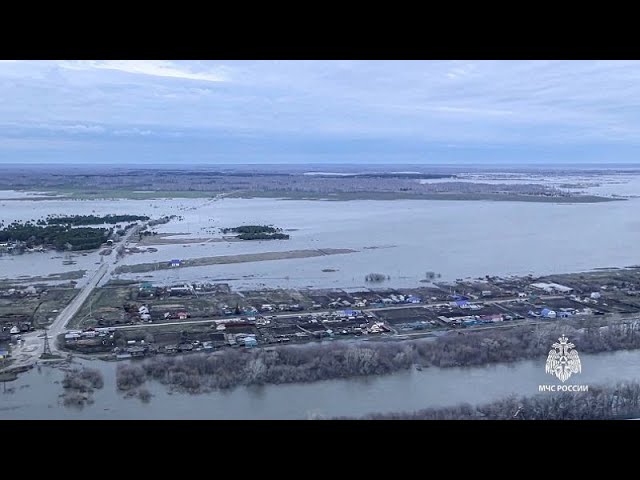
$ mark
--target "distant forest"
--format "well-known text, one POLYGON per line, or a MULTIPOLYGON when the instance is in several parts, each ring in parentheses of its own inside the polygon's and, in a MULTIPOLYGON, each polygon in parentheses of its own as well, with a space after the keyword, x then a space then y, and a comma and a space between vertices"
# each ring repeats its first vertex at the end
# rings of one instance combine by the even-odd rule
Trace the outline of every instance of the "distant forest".
POLYGON ((139 215, 111 215, 104 215, 106 216, 84 215, 60 216, 49 215, 45 220, 40 220, 36 223, 39 225, 53 225, 60 224, 77 226, 82 225, 116 224, 121 222, 142 221, 150 220, 148 219, 151 217, 139 215))

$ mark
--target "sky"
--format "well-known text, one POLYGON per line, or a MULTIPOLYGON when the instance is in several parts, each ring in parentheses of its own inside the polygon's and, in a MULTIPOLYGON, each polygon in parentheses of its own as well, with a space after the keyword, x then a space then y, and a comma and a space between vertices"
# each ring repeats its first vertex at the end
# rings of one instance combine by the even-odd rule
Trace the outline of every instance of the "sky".
POLYGON ((95 61, 0 61, 0 163, 164 164, 329 163, 473 164, 478 163, 640 163, 640 61, 300 61, 161 61, 157 60, 95 61))

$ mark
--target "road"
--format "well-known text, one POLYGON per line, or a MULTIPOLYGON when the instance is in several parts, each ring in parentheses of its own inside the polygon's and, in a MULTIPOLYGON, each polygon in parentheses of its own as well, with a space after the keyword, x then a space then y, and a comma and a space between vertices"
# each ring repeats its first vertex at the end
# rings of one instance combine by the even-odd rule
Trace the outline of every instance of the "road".
MULTIPOLYGON (((193 320, 171 322, 138 324, 110 327, 116 329, 128 329, 149 328, 167 326, 181 326, 193 324, 213 323, 222 321, 227 322, 242 320, 247 316, 242 316, 225 317, 213 319, 193 320)), ((424 308, 429 309, 436 307, 449 305, 450 301, 441 303, 421 304, 410 304, 390 305, 385 307, 363 308, 356 308, 366 313, 373 313, 381 311, 424 308)), ((304 311, 292 313, 274 313, 271 315, 280 318, 287 318, 303 316, 307 316, 311 314, 325 314, 334 312, 337 310, 314 310, 312 311, 304 311)), ((495 305, 499 306, 502 303, 507 303, 518 299, 518 297, 511 297, 489 302, 483 302, 487 305, 495 305)), ((565 298, 562 296, 550 295, 540 297, 541 300, 555 300, 565 298)), ((513 325, 515 322, 509 322, 508 325, 513 325)), ((405 336, 411 334, 401 334, 405 336)), ((473 313, 472 309, 469 314, 473 313)), ((532 321, 528 320, 529 324, 532 321)))
MULTIPOLYGON (((119 260, 117 254, 115 260, 111 262, 103 263, 96 271, 70 303, 61 311, 48 328, 49 344, 52 353, 60 353, 55 340, 59 335, 65 332, 67 324, 78 312, 94 290, 102 280, 108 281, 112 271, 119 260)), ((23 343, 12 349, 12 355, 13 361, 9 368, 28 366, 35 363, 44 351, 44 335, 42 331, 37 331, 22 335, 23 343)), ((130 238, 146 225, 144 222, 141 226, 131 228, 121 240, 120 244, 126 246, 130 238)))
POLYGON ((82 289, 80 293, 63 309, 48 329, 48 333, 51 338, 50 346, 53 353, 58 351, 55 339, 65 330, 68 323, 77 313, 96 287, 100 281, 107 273, 111 264, 102 264, 92 277, 82 289))

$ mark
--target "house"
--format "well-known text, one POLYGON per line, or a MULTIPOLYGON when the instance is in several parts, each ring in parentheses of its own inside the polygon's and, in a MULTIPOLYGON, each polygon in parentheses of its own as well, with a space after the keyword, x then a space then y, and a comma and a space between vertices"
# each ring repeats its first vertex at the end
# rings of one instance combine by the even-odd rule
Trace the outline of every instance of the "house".
POLYGON ((600 292, 593 292, 590 294, 590 298, 594 300, 597 300, 601 298, 601 296, 600 292))
POLYGON ((408 303, 414 304, 421 303, 421 299, 420 298, 416 296, 411 295, 406 298, 405 302, 408 303))
POLYGON ((173 267, 180 267, 181 265, 181 260, 177 259, 173 259, 172 261, 171 259, 170 266, 173 267))
POLYGON ((24 294, 29 295, 33 295, 37 294, 37 289, 33 286, 27 286, 23 291, 24 294))
POLYGON ((536 289, 541 290, 548 294, 555 293, 569 294, 574 290, 570 287, 555 283, 539 282, 536 283, 532 283, 530 286, 536 289))
POLYGON ((9 352, 6 350, 0 350, 0 359, 2 360, 8 357, 9 356, 9 352))
POLYGON ((172 287, 168 290, 171 296, 182 295, 189 295, 192 293, 192 289, 189 286, 185 285, 186 286, 176 287, 172 287))
POLYGON ((244 338, 244 346, 247 347, 253 347, 257 346, 257 341, 255 337, 249 336, 244 338))
POLYGON ((492 295, 492 291, 488 290, 485 290, 481 292, 482 297, 491 297, 492 295))
POLYGON ((545 307, 546 308, 543 308, 540 314, 542 317, 547 318, 555 318, 557 317, 557 313, 556 312, 545 307))
POLYGON ((469 299, 468 297, 460 295, 451 295, 451 298, 455 301, 468 301, 469 299))
POLYGON ((14 325, 15 326, 12 326, 9 332, 11 334, 19 334, 20 332, 20 331, 18 327, 14 325))
POLYGON ((134 346, 126 349, 126 352, 130 354, 133 357, 137 357, 144 356, 145 352, 145 347, 141 346, 134 346))
POLYGON ((530 285, 533 288, 538 290, 542 290, 546 293, 552 293, 553 289, 549 283, 539 282, 538 283, 534 283, 530 285))

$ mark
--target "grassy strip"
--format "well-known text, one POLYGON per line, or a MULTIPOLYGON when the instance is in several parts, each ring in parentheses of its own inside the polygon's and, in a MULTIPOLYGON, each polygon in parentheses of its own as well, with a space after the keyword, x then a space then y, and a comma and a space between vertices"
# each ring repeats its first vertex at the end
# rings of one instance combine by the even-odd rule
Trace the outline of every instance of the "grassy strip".
POLYGON ((130 265, 121 265, 115 271, 115 273, 141 273, 167 269, 222 264, 242 263, 264 261, 312 257, 330 255, 352 253, 356 250, 346 249, 327 249, 317 250, 298 250, 279 252, 268 252, 252 254, 230 255, 226 256, 206 257, 183 260, 179 267, 172 267, 169 262, 159 262, 130 265))

